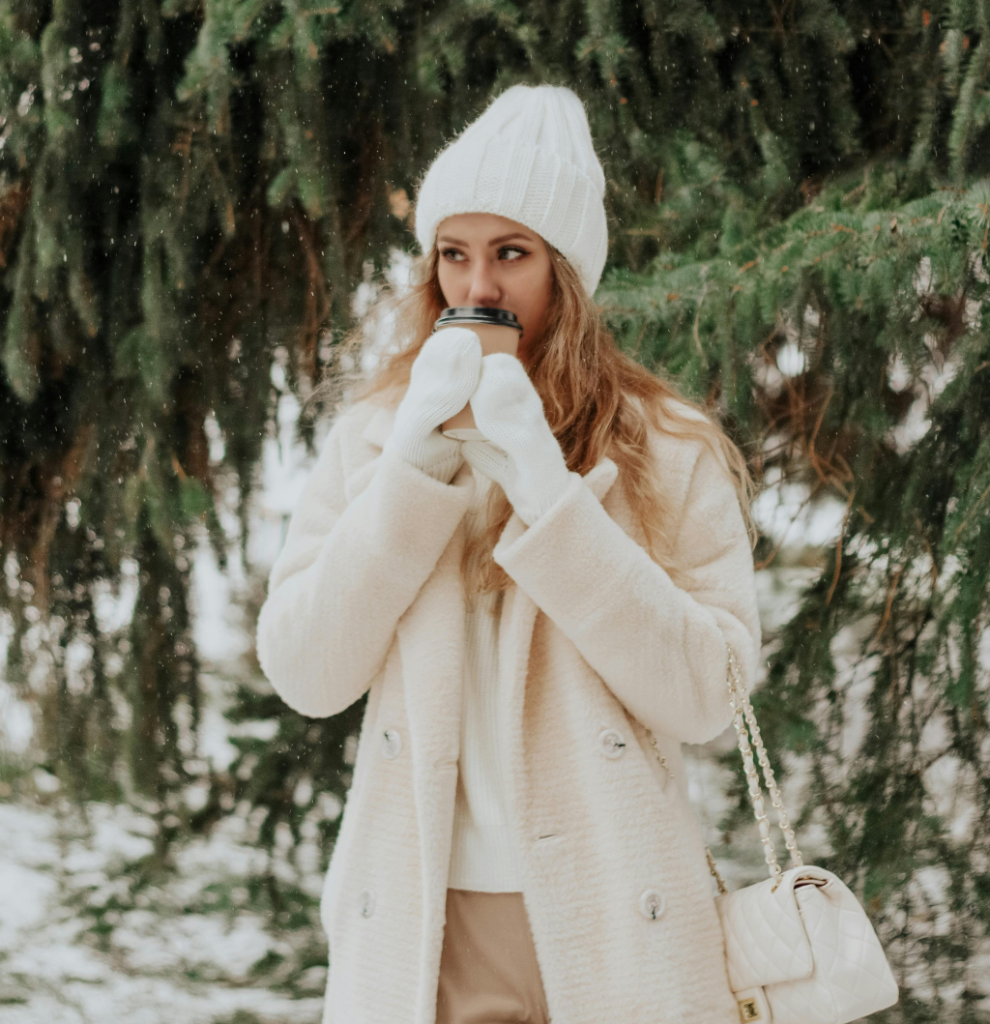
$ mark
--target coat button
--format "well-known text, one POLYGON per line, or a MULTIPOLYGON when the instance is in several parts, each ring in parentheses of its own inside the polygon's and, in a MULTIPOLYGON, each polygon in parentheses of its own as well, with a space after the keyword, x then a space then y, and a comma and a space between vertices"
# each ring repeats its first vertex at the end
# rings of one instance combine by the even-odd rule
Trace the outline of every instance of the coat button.
POLYGON ((626 745, 624 737, 617 729, 610 728, 601 732, 598 738, 599 749, 604 756, 613 759, 620 757, 624 752, 626 745))
POLYGON ((387 729, 382 733, 381 744, 381 748, 382 756, 389 760, 394 759, 398 756, 401 751, 402 745, 401 737, 398 731, 394 729, 387 729))
POLYGON ((665 903, 665 898, 659 890, 653 889, 647 889, 641 895, 639 899, 639 908, 644 917, 650 920, 655 920, 659 918, 664 911, 665 903))
POLYGON ((375 896, 372 890, 364 889, 359 895, 359 907, 361 915, 366 918, 370 918, 374 913, 376 902, 375 896))

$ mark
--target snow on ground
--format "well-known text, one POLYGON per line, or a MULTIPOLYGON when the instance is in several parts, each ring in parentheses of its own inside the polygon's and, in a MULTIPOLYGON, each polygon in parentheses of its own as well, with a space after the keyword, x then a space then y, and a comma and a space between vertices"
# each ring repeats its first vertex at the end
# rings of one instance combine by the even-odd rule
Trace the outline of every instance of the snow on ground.
MULTIPOLYGON (((89 805, 85 823, 76 812, 58 802, 46 806, 0 804, 0 1017, 4 1024, 201 1024, 276 1024, 304 1024, 320 1020, 324 949, 311 947, 311 937, 273 931, 265 916, 250 908, 249 882, 265 870, 267 856, 245 844, 246 822, 234 814, 208 838, 179 851, 176 870, 156 885, 135 886, 135 868, 152 850, 153 821, 127 806, 89 805)), ((318 890, 321 880, 312 876, 309 888, 318 890)))

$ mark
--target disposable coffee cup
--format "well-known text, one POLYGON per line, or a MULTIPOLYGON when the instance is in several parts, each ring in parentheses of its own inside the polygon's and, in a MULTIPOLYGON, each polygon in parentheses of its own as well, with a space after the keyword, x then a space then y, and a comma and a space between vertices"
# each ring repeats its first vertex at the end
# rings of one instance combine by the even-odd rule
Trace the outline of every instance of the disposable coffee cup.
MULTIPOLYGON (((434 326, 434 333, 452 326, 467 327, 476 332, 480 340, 483 356, 502 351, 516 356, 519 342, 523 328, 514 313, 500 308, 467 306, 463 307, 451 307, 444 309, 434 326)), ((477 428, 469 402, 465 407, 441 425, 442 434, 458 440, 484 440, 484 434, 477 428)))

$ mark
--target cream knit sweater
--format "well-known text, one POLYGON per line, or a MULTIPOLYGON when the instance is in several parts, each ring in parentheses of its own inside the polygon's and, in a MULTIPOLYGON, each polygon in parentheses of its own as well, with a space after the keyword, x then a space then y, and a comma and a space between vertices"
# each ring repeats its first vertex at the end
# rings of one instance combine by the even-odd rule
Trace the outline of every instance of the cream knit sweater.
MULTIPOLYGON (((489 892, 514 892, 522 889, 516 850, 509 825, 505 784, 506 773, 501 758, 505 745, 499 711, 502 702, 497 699, 498 671, 498 628, 501 593, 491 592, 474 596, 473 606, 467 609, 465 618, 466 636, 460 751, 448 887, 489 892)), ((491 482, 475 468, 475 496, 464 520, 469 537, 483 527, 485 506, 491 482)))

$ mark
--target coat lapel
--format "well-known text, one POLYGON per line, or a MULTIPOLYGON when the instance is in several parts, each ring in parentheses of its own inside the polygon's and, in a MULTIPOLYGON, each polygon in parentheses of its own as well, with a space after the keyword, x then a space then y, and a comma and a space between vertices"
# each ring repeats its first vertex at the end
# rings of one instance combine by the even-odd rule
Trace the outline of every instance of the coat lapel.
MULTIPOLYGON (((507 593, 500 624, 499 641, 499 670, 507 724, 505 737, 507 762, 514 777, 512 786, 516 825, 521 825, 521 808, 518 803, 518 795, 525 780, 521 777, 526 761, 524 754, 522 724, 531 641, 539 607, 521 587, 512 584, 507 593)), ((598 499, 602 502, 619 474, 615 461, 605 456, 582 479, 598 499)), ((499 546, 510 546, 527 528, 517 514, 513 513, 498 541, 499 546)), ((518 839, 525 842, 525 836, 519 834, 518 839)))

